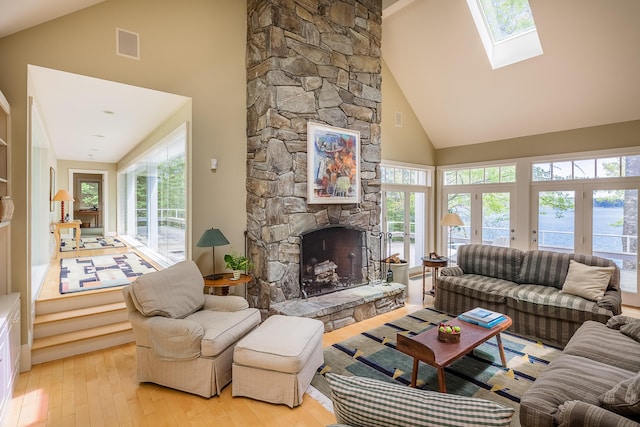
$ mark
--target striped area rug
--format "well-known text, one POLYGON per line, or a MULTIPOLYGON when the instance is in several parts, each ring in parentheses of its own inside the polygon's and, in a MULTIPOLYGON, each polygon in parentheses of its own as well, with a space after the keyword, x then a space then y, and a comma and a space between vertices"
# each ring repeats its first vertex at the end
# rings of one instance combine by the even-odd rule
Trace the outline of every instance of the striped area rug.
MULTIPOLYGON (((520 398, 538 376, 556 356, 560 354, 561 350, 551 347, 507 333, 501 333, 508 363, 506 368, 502 367, 495 337, 456 361, 445 370, 447 392, 452 394, 477 397, 497 402, 516 409, 516 413, 513 418, 513 425, 519 425, 518 416, 520 398)), ((310 384, 326 396, 330 396, 330 389, 322 374, 328 371, 344 375, 355 375, 408 385, 410 384, 413 359, 396 350, 396 335, 400 333, 412 336, 434 327, 441 322, 449 320, 450 316, 429 308, 425 308, 406 316, 328 347, 324 351, 325 364, 320 368, 310 384)), ((427 390, 438 390, 437 372, 435 368, 420 362, 417 387, 427 390)))

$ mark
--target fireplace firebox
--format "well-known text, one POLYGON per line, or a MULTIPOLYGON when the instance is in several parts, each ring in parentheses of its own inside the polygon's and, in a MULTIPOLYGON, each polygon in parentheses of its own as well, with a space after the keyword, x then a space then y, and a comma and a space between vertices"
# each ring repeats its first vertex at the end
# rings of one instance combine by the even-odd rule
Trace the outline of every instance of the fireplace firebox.
POLYGON ((301 236, 301 260, 300 283, 303 297, 322 295, 344 289, 367 284, 369 264, 366 231, 357 227, 342 225, 330 225, 305 232, 301 236))

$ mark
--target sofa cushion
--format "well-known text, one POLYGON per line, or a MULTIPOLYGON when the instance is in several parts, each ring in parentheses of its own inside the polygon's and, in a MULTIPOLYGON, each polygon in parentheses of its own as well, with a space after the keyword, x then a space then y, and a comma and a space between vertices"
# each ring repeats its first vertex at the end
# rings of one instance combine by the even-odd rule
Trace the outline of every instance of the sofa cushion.
POLYGON ((508 307, 516 311, 527 313, 538 317, 568 320, 577 323, 582 323, 588 320, 596 320, 604 324, 611 316, 611 312, 598 306, 596 302, 590 301, 583 298, 569 294, 563 293, 557 288, 549 286, 529 284, 525 285, 518 285, 509 290, 506 301, 508 307))
POLYGON ((259 310, 253 308, 249 308, 244 310, 229 312, 202 310, 192 314, 185 319, 200 325, 204 332, 200 345, 201 355, 208 357, 215 357, 224 351, 260 324, 261 318, 259 310))
POLYGON ((615 412, 622 415, 629 416, 636 420, 640 420, 640 372, 634 376, 624 380, 615 385, 612 389, 602 394, 599 398, 602 406, 615 412))
POLYGON ((557 427, 562 427, 579 426, 583 427, 588 426, 596 426, 601 427, 605 426, 626 427, 640 427, 637 423, 605 409, 581 401, 573 400, 560 405, 556 418, 556 423, 557 427))
POLYGON ((518 249, 486 245, 471 244, 459 247, 456 255, 458 266, 463 270, 465 274, 473 274, 486 276, 515 282, 518 276, 523 258, 524 252, 518 249))
POLYGON ((145 316, 159 316, 175 318, 183 318, 203 307, 204 303, 204 280, 196 264, 192 260, 187 260, 160 271, 149 273, 139 277, 132 283, 130 291, 132 299, 138 311, 145 316))
POLYGON ((611 366, 615 366, 632 372, 636 372, 640 371, 640 358, 637 356, 640 351, 640 344, 632 339, 624 335, 619 331, 608 328, 604 324, 593 321, 587 321, 577 330, 564 348, 564 354, 568 354, 578 356, 611 366))
POLYGON ((350 377, 327 373, 326 378, 331 388, 335 414, 338 423, 348 424, 354 427, 427 426, 441 425, 466 427, 474 425, 493 426, 509 426, 515 410, 487 400, 416 389, 405 386, 362 377, 350 377))
MULTIPOLYGON (((615 266, 614 262, 608 259, 600 257, 580 254, 566 253, 547 251, 532 250, 525 253, 523 258, 522 265, 517 280, 519 283, 544 285, 562 289, 564 283, 569 269, 570 260, 574 260, 580 263, 591 266, 615 266)), ((619 288, 619 270, 615 267, 614 272, 610 278, 607 289, 619 288)))
POLYGON ((551 362, 549 366, 535 381, 522 397, 520 407, 520 420, 523 425, 554 426, 556 414, 560 405, 567 401, 579 400, 592 405, 599 406, 599 396, 610 389, 619 382, 632 376, 634 373, 620 368, 596 362, 585 358, 563 353, 551 362))
POLYGON ((564 283, 562 287, 562 292, 582 297, 592 301, 596 301, 602 298, 612 275, 615 269, 613 266, 606 267, 596 266, 590 266, 576 262, 575 260, 570 260, 569 269, 564 283))
MULTIPOLYGON (((440 276, 437 280, 437 286, 438 290, 444 290, 471 297, 479 301, 495 303, 504 303, 507 295, 510 290, 518 286, 514 282, 492 277, 474 274, 465 274, 461 276, 440 276)), ((438 298, 438 292, 436 292, 436 298, 438 298)))

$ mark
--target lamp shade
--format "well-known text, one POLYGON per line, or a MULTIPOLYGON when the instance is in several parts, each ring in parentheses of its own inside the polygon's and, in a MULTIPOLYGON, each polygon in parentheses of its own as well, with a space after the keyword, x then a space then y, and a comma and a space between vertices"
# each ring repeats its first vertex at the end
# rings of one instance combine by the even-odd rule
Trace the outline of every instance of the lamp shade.
POLYGON ((212 247, 226 245, 230 243, 220 230, 211 228, 206 230, 205 231, 195 246, 199 247, 212 247))
POLYGON ((71 195, 67 190, 61 189, 62 190, 58 190, 53 199, 53 201, 74 201, 74 199, 71 195))
POLYGON ((447 213, 442 219, 440 223, 441 226, 463 226, 464 224, 460 217, 455 213, 447 213))

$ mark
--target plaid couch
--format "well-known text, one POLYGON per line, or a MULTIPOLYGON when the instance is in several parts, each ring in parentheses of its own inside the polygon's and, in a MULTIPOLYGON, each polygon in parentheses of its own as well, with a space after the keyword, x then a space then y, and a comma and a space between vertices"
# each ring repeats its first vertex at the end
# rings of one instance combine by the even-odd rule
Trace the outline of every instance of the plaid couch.
POLYGON ((586 321, 591 320, 606 324, 611 317, 621 313, 620 271, 613 261, 602 257, 546 251, 523 251, 513 248, 471 244, 459 247, 457 254, 457 266, 440 269, 434 303, 436 309, 456 316, 477 306, 506 314, 514 320, 510 331, 545 343, 563 348, 578 328, 586 321), (581 297, 561 292, 571 260, 591 266, 615 266, 614 273, 611 277, 604 296, 597 301, 591 301, 581 297))
POLYGON ((606 326, 598 322, 587 321, 577 330, 564 349, 539 376, 523 396, 520 403, 520 422, 523 427, 567 427, 571 426, 582 427, 608 426, 623 427, 640 427, 640 356, 640 319, 619 315, 611 318, 606 326))

